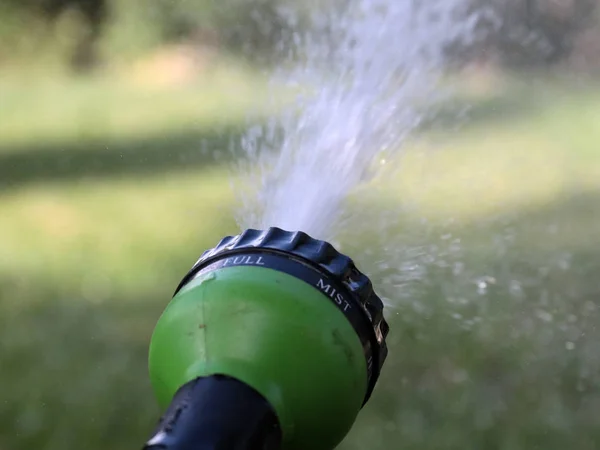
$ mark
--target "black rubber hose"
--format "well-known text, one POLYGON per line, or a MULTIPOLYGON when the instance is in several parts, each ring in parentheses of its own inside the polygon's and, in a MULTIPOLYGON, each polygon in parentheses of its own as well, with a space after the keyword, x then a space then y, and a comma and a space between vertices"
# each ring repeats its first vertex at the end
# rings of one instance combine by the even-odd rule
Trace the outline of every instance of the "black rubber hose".
POLYGON ((143 450, 281 450, 281 430, 275 412, 266 400, 252 388, 233 378, 222 376, 212 376, 194 380, 181 387, 175 395, 171 404, 161 419, 153 436, 146 444, 143 450))

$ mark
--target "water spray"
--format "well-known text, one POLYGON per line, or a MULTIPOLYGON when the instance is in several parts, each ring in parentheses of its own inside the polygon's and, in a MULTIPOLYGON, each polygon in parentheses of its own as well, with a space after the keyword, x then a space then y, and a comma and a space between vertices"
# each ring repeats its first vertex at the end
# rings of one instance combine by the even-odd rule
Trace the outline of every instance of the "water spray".
POLYGON ((370 398, 387 355, 386 338, 389 328, 383 316, 383 305, 367 276, 360 272, 350 258, 340 253, 328 242, 315 239, 302 232, 288 232, 276 227, 263 230, 249 229, 238 235, 226 237, 214 248, 205 252, 179 285, 172 300, 158 321, 150 343, 149 366, 152 385, 160 406, 167 410, 144 450, 331 450, 339 444, 350 430, 360 410, 370 398))
MULTIPOLYGON (((433 0, 426 2, 391 0, 361 0, 347 3, 343 11, 317 11, 313 30, 295 34, 291 61, 274 74, 274 82, 292 86, 318 87, 315 92, 300 91, 291 108, 248 132, 241 145, 249 158, 240 159, 241 207, 236 208, 238 222, 245 233, 224 239, 213 249, 206 251, 181 283, 155 328, 150 347, 150 375, 159 404, 167 410, 145 450, 332 450, 343 440, 373 391, 387 355, 386 338, 388 331, 381 300, 374 292, 369 278, 358 270, 352 260, 321 239, 331 240, 339 229, 348 195, 380 172, 382 159, 396 156, 409 133, 416 129, 440 98, 438 84, 447 44, 472 33, 475 21, 457 21, 455 11, 466 4, 464 0, 433 0), (303 63, 295 64, 294 55, 302 55, 303 63)), ((371 236, 378 218, 361 216, 352 219, 354 228, 364 222, 371 236)), ((396 247, 392 255, 382 246, 380 254, 388 261, 398 257, 396 247)))

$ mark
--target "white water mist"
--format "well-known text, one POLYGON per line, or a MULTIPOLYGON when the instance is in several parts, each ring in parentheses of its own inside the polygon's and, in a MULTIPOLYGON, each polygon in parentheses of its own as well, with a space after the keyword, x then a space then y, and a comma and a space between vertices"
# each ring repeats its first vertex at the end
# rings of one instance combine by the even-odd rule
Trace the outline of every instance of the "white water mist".
MULTIPOLYGON (((321 239, 331 239, 344 210, 345 200, 352 191, 375 175, 384 158, 392 158, 402 150, 403 142, 429 113, 440 98, 439 81, 443 70, 445 45, 458 39, 469 39, 477 20, 466 21, 461 13, 465 0, 358 0, 347 4, 343 11, 320 12, 313 20, 313 29, 294 37, 295 48, 289 52, 296 57, 273 75, 274 84, 301 88, 290 109, 272 119, 268 125, 250 130, 243 141, 252 169, 245 173, 247 182, 242 189, 242 199, 245 206, 239 210, 238 221, 242 228, 276 226, 289 230, 301 230, 321 239)), ((364 222, 369 217, 356 217, 364 222)))

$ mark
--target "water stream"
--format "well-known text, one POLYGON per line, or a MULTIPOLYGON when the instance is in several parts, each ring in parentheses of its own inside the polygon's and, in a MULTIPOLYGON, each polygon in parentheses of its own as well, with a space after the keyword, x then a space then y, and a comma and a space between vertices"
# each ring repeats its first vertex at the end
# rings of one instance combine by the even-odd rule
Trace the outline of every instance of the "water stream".
MULTIPOLYGON (((377 176, 386 162, 396 161, 405 141, 424 119, 430 116, 446 93, 440 83, 445 60, 443 51, 450 42, 473 39, 477 13, 467 18, 464 12, 465 0, 431 0, 424 2, 409 0, 358 0, 344 3, 343 7, 315 12, 309 29, 294 34, 293 48, 288 49, 289 59, 272 75, 273 85, 295 88, 297 93, 290 106, 267 124, 250 129, 244 140, 244 149, 250 163, 243 171, 244 188, 239 188, 244 207, 239 210, 238 221, 242 228, 276 226, 290 230, 302 230, 318 238, 333 239, 344 214, 346 201, 351 193, 377 176)), ((357 224, 370 218, 357 215, 345 218, 357 224)), ((290 10, 291 21, 295 12, 290 10)))

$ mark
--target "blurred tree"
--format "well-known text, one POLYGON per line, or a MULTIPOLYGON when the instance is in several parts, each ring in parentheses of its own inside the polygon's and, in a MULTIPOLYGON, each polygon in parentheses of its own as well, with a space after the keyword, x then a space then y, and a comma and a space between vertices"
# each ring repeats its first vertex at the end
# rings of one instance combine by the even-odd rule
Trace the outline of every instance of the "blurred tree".
POLYGON ((223 0, 222 6, 218 12, 218 22, 223 25, 222 33, 223 43, 229 50, 243 55, 253 61, 267 63, 278 59, 288 50, 293 39, 293 34, 298 26, 298 11, 289 0, 257 0, 250 2, 242 0, 223 0))
MULTIPOLYGON (((20 26, 9 28, 7 32, 17 36, 23 28, 29 27, 41 35, 37 41, 45 43, 57 37, 41 31, 41 27, 51 31, 66 13, 75 13, 76 31, 65 38, 70 49, 71 66, 78 70, 89 69, 98 61, 98 45, 100 40, 105 55, 128 60, 137 55, 154 49, 166 43, 210 39, 212 45, 217 42, 223 50, 244 57, 254 63, 267 64, 286 58, 297 49, 295 42, 311 24, 311 16, 325 9, 346 8, 353 0, 306 0, 302 2, 291 0, 0 0, 0 8, 3 16, 19 13, 20 26)), ((31 54, 35 59, 37 49, 31 54)))
POLYGON ((146 4, 152 3, 156 5, 153 15, 161 25, 161 39, 171 41, 197 36, 216 35, 222 49, 258 64, 270 64, 286 58, 298 47, 294 43, 311 25, 311 15, 338 2, 349 2, 353 0, 305 0, 301 2, 290 0, 203 0, 174 1, 170 0, 154 0, 150 2, 146 0, 146 4))
MULTIPOLYGON (((296 42, 309 27, 315 32, 328 33, 327 29, 315 31, 314 16, 327 8, 331 13, 350 7, 357 0, 305 0, 301 2, 290 0, 0 0, 0 13, 4 19, 0 23, 0 53, 19 52, 10 42, 32 40, 36 35, 44 43, 49 37, 41 23, 50 29, 67 13, 76 12, 77 32, 69 34, 68 41, 70 63, 76 70, 89 69, 98 59, 99 41, 112 57, 120 53, 127 59, 168 42, 205 39, 209 36, 212 44, 218 42, 222 49, 247 58, 256 63, 264 64, 279 61, 297 50, 296 42), (31 29, 32 33, 23 34, 22 29, 31 29), (10 20, 12 15, 19 16, 17 20, 10 20)), ((449 59, 456 65, 468 60, 492 57, 512 67, 543 66, 567 59, 582 33, 594 19, 594 12, 600 0, 464 0, 470 5, 469 14, 491 11, 496 20, 481 20, 479 29, 486 36, 467 43, 457 42, 449 47, 449 59)), ((325 22, 335 25, 335 18, 325 22)))
POLYGON ((264 63, 277 60, 289 47, 294 31, 302 27, 307 10, 306 6, 290 0, 109 0, 118 26, 111 25, 111 33, 116 34, 112 48, 119 47, 133 47, 134 51, 145 51, 162 44, 186 41, 201 42, 208 39, 210 44, 218 43, 222 50, 244 57, 256 63, 264 63))
POLYGON ((511 67, 528 67, 545 66, 563 61, 569 57, 577 37, 594 23, 595 17, 594 13, 598 6, 599 0, 471 0, 470 14, 476 14, 484 10, 492 13, 494 20, 487 21, 484 26, 485 38, 463 47, 459 45, 452 48, 450 53, 455 57, 460 56, 464 59, 493 56, 502 63, 511 67))
POLYGON ((31 17, 41 18, 43 23, 51 28, 64 13, 73 11, 77 13, 83 23, 75 43, 71 57, 71 65, 78 70, 90 69, 96 61, 96 44, 101 35, 103 27, 108 17, 108 4, 106 0, 3 0, 12 11, 21 12, 31 17))

